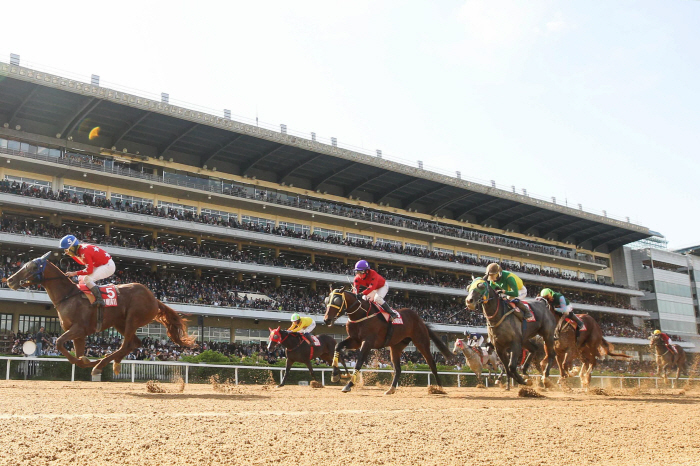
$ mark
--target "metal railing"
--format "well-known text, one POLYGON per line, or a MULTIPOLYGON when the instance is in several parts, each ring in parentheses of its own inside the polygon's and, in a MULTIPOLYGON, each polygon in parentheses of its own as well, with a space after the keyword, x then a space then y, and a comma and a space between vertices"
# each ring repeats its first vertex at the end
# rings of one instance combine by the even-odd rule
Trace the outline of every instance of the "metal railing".
MULTIPOLYGON (((260 366, 216 364, 191 363, 175 361, 158 361, 122 360, 122 372, 117 376, 112 375, 112 380, 133 382, 147 380, 157 380, 167 382, 173 382, 181 380, 186 384, 190 383, 190 373, 192 368, 222 369, 233 370, 232 382, 238 386, 240 380, 240 371, 246 370, 278 372, 278 379, 280 383, 284 376, 285 368, 278 366, 260 366)), ((675 389, 675 380, 671 378, 666 381, 661 377, 593 375, 591 387, 597 386, 603 388, 628 388, 636 386, 641 389, 643 380, 653 381, 655 388, 662 388, 668 383, 675 389)), ((16 362, 16 372, 23 375, 25 379, 40 373, 39 363, 69 363, 66 358, 48 358, 0 356, 0 361, 7 360, 5 380, 11 380, 11 362, 16 362)), ((456 384, 457 388, 462 388, 462 377, 477 378, 473 372, 449 371, 438 371, 439 375, 445 377, 456 377, 456 384)), ((402 376, 409 375, 421 375, 427 377, 427 385, 431 385, 432 375, 429 371, 402 370, 402 376)), ((321 374, 321 383, 326 386, 326 376, 334 369, 327 367, 314 367, 314 371, 321 374)), ((393 374, 393 370, 365 368, 360 371, 365 374, 393 374)), ((76 366, 71 364, 71 382, 76 380, 76 366)), ((308 372, 308 368, 292 367, 290 371, 308 372)), ((687 377, 682 377, 679 382, 688 382, 694 379, 687 377)), ((489 378, 483 375, 486 387, 489 387, 489 378)), ((529 377, 539 378, 541 375, 529 375, 529 377)), ((568 381, 577 379, 569 376, 568 381)), ((558 374, 551 377, 559 379, 558 374)))

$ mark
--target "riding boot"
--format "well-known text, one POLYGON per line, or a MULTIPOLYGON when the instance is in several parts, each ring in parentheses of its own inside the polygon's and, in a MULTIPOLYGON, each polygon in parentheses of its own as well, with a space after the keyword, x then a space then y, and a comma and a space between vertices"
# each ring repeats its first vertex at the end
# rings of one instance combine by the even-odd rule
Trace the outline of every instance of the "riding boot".
POLYGON ((392 309, 390 307, 386 301, 381 305, 381 306, 383 310, 389 314, 390 316, 390 321, 392 321, 395 319, 400 317, 398 313, 392 309))
POLYGON ((95 297, 95 301, 92 305, 97 307, 97 317, 96 330, 98 333, 102 326, 103 320, 103 315, 105 302, 102 298, 101 292, 98 285, 91 288, 92 293, 95 297))
POLYGON ((569 316, 569 317, 576 321, 577 325, 577 332, 580 331, 586 330, 586 327, 582 320, 574 313, 570 311, 569 316))
POLYGON ((531 321, 534 319, 534 315, 531 311, 529 307, 519 300, 515 300, 513 301, 522 312, 525 320, 527 321, 531 321))

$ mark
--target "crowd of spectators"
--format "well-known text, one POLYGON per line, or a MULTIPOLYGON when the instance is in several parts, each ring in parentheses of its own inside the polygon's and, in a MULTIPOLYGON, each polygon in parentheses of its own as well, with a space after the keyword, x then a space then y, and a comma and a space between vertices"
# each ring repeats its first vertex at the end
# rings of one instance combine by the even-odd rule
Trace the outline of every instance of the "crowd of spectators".
MULTIPOLYGON (((4 192, 21 195, 85 205, 177 220, 202 223, 308 240, 325 242, 445 261, 485 267, 490 261, 471 255, 463 255, 417 247, 410 247, 386 241, 370 241, 305 231, 298 231, 292 228, 276 227, 268 223, 240 222, 233 217, 225 218, 219 215, 202 214, 163 206, 157 207, 150 204, 123 202, 117 199, 112 200, 85 193, 79 197, 66 191, 54 191, 49 188, 2 180, 0 184, 0 192, 4 192)), ((540 252, 584 260, 593 260, 591 256, 562 249, 496 235, 487 234, 471 230, 452 227, 400 217, 402 220, 395 226, 424 225, 420 229, 433 233, 448 234, 444 231, 453 232, 452 236, 474 241, 516 247, 530 251, 540 252)), ((602 284, 590 278, 578 277, 569 273, 525 265, 506 264, 503 268, 517 272, 583 282, 602 284)), ((396 216, 340 206, 328 207, 330 213, 361 210, 357 218, 382 221, 396 216)), ((611 286, 618 286, 611 283, 605 283, 611 286)))
MULTIPOLYGON (((90 226, 80 225, 52 225, 46 220, 30 220, 11 216, 3 215, 0 222, 0 231, 10 233, 52 238, 59 238, 67 234, 74 234, 81 240, 96 244, 134 249, 141 249, 172 254, 179 254, 224 260, 339 274, 351 274, 347 266, 339 261, 324 260, 318 257, 314 263, 309 258, 293 258, 282 255, 275 258, 274 254, 247 250, 238 250, 235 246, 213 243, 198 243, 194 240, 170 241, 166 238, 154 238, 150 235, 123 234, 115 230, 111 236, 90 226)), ((380 265, 379 271, 386 279, 417 284, 464 289, 470 281, 466 276, 439 272, 432 275, 408 269, 406 272, 401 269, 387 268, 380 265)), ((569 300, 591 304, 631 309, 628 298, 619 298, 582 292, 567 293, 569 300)), ((531 296, 536 296, 542 286, 527 283, 531 296)), ((517 268, 510 265, 510 271, 517 268)))

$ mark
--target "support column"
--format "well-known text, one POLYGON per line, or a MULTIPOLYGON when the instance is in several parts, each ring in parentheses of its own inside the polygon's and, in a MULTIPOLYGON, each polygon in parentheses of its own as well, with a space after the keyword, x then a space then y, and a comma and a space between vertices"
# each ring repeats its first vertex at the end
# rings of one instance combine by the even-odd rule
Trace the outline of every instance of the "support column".
POLYGON ((157 273, 158 268, 156 263, 152 263, 150 268, 151 272, 155 273, 156 271, 157 273))
POLYGON ((110 232, 111 226, 109 222, 105 222, 104 227, 105 234, 106 236, 110 236, 110 232))
POLYGON ((196 244, 201 245, 202 241, 202 239, 201 235, 200 235, 195 238, 196 240, 196 244))
POLYGON ((195 268, 195 277, 199 279, 202 275, 202 269, 200 268, 195 268))
POLYGON ((236 279, 238 282, 242 282, 243 280, 243 273, 240 272, 236 274, 236 279))
POLYGON ((152 239, 157 240, 158 238, 158 234, 157 230, 154 230, 152 233, 152 239))
POLYGON ((310 256, 310 260, 313 265, 316 261, 315 260, 315 253, 311 253, 310 256))
POLYGON ((60 216, 55 213, 51 215, 49 219, 49 223, 54 226, 61 226, 62 222, 62 217, 60 216))
POLYGON ((404 299, 409 299, 409 291, 404 289, 403 294, 404 299))
POLYGON ((317 282, 316 280, 312 280, 310 286, 311 290, 316 291, 317 289, 317 282))
POLYGON ((274 249, 275 253, 275 258, 279 258, 280 254, 280 247, 279 249, 278 247, 274 249))
POLYGON ((281 277, 277 276, 275 278, 274 284, 275 282, 275 288, 277 288, 281 287, 281 277))

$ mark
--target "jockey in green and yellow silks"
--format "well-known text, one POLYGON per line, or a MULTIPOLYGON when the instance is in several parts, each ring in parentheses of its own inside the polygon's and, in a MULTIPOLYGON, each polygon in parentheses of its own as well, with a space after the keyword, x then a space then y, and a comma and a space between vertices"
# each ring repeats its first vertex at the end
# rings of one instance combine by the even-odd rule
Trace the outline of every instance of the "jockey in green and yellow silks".
POLYGON ((485 279, 487 279, 493 287, 501 291, 501 297, 506 300, 512 302, 521 310, 528 321, 534 321, 534 316, 531 312, 528 306, 521 302, 527 295, 527 290, 522 281, 514 272, 503 271, 500 265, 496 263, 492 263, 487 266, 485 279))

